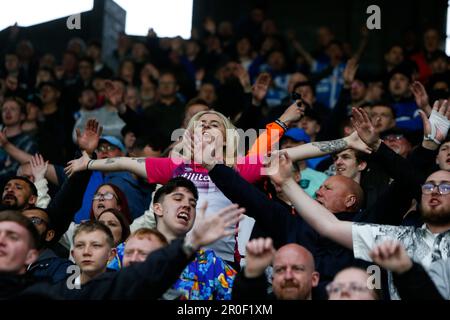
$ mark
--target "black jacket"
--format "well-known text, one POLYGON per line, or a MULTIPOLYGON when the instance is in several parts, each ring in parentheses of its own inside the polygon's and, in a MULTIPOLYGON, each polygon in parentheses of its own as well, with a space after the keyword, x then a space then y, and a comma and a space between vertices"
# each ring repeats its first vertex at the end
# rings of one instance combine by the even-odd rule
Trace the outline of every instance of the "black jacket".
POLYGON ((393 277, 395 286, 398 290, 400 297, 404 300, 445 300, 440 293, 436 287, 432 280, 428 274, 420 264, 413 262, 413 267, 409 270, 401 274, 393 273, 393 277))
POLYGON ((173 241, 167 246, 152 253, 144 262, 134 264, 117 272, 107 272, 85 284, 79 289, 68 289, 68 282, 73 283, 70 278, 66 281, 63 281, 53 285, 48 283, 37 283, 26 276, 0 277, 0 297, 7 298, 23 299, 33 297, 45 297, 55 299, 86 300, 115 299, 151 299, 155 300, 162 296, 164 292, 172 286, 176 281, 188 263, 192 260, 193 256, 188 258, 182 249, 183 239, 178 239, 173 241))
POLYGON ((51 283, 56 283, 65 279, 69 276, 68 272, 68 267, 74 264, 70 260, 61 258, 56 255, 51 249, 45 249, 39 256, 38 260, 32 264, 28 267, 27 272, 29 274, 39 281, 47 281, 51 283))
POLYGON ((255 278, 249 278, 245 276, 244 270, 237 274, 233 284, 232 296, 232 300, 277 300, 273 293, 269 294, 267 290, 268 284, 265 274, 255 278))
MULTIPOLYGON (((352 251, 328 239, 321 236, 306 223, 298 214, 293 215, 288 207, 270 199, 262 192, 242 178, 235 170, 219 163, 208 173, 211 179, 224 194, 229 199, 234 203, 246 208, 246 214, 256 220, 255 224, 259 229, 263 236, 272 238, 275 248, 277 249, 288 243, 296 243, 305 247, 313 254, 316 265, 316 269, 320 274, 320 282, 318 296, 324 298, 324 289, 327 283, 333 279, 336 273, 346 267, 358 264, 357 260, 354 257, 352 251)), ((341 220, 352 220, 358 214, 350 213, 337 213, 336 217, 341 220)))

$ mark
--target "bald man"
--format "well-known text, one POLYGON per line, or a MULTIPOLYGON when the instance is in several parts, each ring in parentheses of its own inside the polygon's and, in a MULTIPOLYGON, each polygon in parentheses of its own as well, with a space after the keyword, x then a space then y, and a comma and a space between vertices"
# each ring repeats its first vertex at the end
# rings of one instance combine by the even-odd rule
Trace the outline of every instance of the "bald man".
MULTIPOLYGON (((354 223, 337 219, 328 209, 310 198, 298 185, 293 179, 291 171, 291 160, 282 154, 278 159, 278 163, 273 163, 279 171, 270 177, 282 187, 283 191, 292 202, 305 221, 311 225, 318 233, 353 251, 355 258, 372 261, 370 254, 373 247, 381 241, 389 239, 397 239, 404 245, 406 250, 413 260, 420 263, 427 270, 434 261, 441 260, 447 260, 450 256, 450 195, 450 172, 444 170, 436 171, 427 178, 421 189, 422 193, 421 198, 420 212, 424 223, 421 227, 407 226, 398 226, 362 223, 354 223)), ((399 295, 392 281, 392 277, 389 277, 389 291, 391 299, 399 299, 399 295)))
POLYGON ((353 213, 358 211, 361 207, 364 196, 363 191, 359 184, 349 177, 343 176, 334 176, 327 179, 322 185, 316 193, 316 200, 334 214, 344 212, 348 212, 353 213))
MULTIPOLYGON (((315 260, 317 270, 321 275, 319 284, 313 293, 315 298, 323 299, 327 298, 325 287, 334 277, 336 273, 344 268, 356 264, 352 251, 320 235, 293 210, 291 199, 287 203, 275 197, 269 199, 266 195, 244 179, 234 170, 222 164, 215 164, 211 166, 205 166, 209 171, 210 178, 229 200, 246 208, 246 215, 255 219, 255 226, 251 237, 272 237, 274 248, 279 249, 288 243, 295 243, 304 247, 311 252, 315 260)), ((317 201, 327 207, 339 220, 352 221, 360 216, 359 210, 363 199, 363 192, 360 186, 350 178, 342 176, 335 176, 327 179, 317 193, 317 201)))
POLYGON ((312 289, 318 285, 319 279, 319 274, 315 269, 314 259, 310 251, 303 247, 297 244, 288 244, 275 251, 271 238, 258 238, 249 242, 246 247, 246 260, 247 264, 245 268, 237 277, 234 283, 233 292, 233 299, 238 300, 254 299, 301 300, 312 300, 312 289), (273 262, 273 273, 272 277, 273 295, 267 294, 267 280, 265 276, 265 269, 273 262))
POLYGON ((329 296, 329 300, 378 300, 379 298, 378 292, 374 289, 368 286, 370 274, 367 271, 360 268, 350 267, 339 272, 331 283, 327 287, 327 291, 329 296))

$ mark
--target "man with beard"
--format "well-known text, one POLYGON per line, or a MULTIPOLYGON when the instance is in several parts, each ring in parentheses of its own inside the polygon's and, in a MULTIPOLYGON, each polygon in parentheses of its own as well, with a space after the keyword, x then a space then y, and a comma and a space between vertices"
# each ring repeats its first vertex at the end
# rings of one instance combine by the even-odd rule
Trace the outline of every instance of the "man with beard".
MULTIPOLYGON (((303 219, 320 234, 354 251, 355 258, 371 261, 370 252, 373 247, 381 241, 394 238, 402 242, 410 256, 416 261, 420 263, 427 269, 433 261, 450 257, 450 216, 450 172, 441 170, 430 175, 422 186, 422 193, 420 210, 424 223, 421 227, 380 225, 353 222, 338 220, 329 210, 306 194, 292 178, 291 162, 286 154, 282 153, 272 161, 271 167, 278 170, 271 177, 272 181, 281 187, 283 191, 292 202, 303 219)), ((389 275, 389 291, 392 299, 399 299, 398 294, 389 275)))
POLYGON ((29 180, 23 177, 16 176, 11 178, 6 184, 3 191, 1 203, 0 207, 0 211, 8 209, 13 210, 22 210, 27 208, 36 204, 38 196, 37 190, 33 183, 29 180))
POLYGON ((66 279, 69 274, 67 272, 69 266, 74 264, 69 260, 58 257, 54 251, 49 248, 51 241, 54 239, 55 233, 51 224, 50 216, 46 210, 38 207, 29 207, 21 213, 31 221, 38 231, 40 237, 39 256, 37 260, 28 266, 27 273, 33 276, 35 279, 47 281, 54 283, 66 279))
POLYGON ((314 259, 310 251, 300 245, 292 243, 285 245, 276 252, 273 246, 271 238, 254 239, 247 244, 246 253, 246 267, 236 278, 233 289, 233 299, 237 300, 252 299, 271 299, 273 297, 267 293, 267 282, 264 270, 273 262, 273 273, 272 278, 274 298, 278 300, 312 300, 312 288, 317 286, 319 282, 319 273, 315 271, 315 266, 314 259))

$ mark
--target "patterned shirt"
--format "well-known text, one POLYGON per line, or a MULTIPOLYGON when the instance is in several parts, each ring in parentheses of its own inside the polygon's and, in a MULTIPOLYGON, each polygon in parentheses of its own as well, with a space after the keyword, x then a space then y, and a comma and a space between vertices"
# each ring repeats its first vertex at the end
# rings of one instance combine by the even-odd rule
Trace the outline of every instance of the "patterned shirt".
POLYGON ((182 294, 179 300, 231 300, 232 285, 236 274, 235 270, 227 264, 210 249, 202 249, 197 252, 195 258, 183 271, 181 275, 172 288, 182 294))
MULTIPOLYGON (((163 298, 171 300, 175 298, 182 300, 231 300, 232 285, 237 272, 213 252, 215 251, 208 249, 202 249, 197 252, 193 261, 185 268, 173 287, 166 292, 163 298)), ((113 260, 108 263, 107 268, 113 270, 119 271, 123 266, 123 260, 125 243, 122 243, 117 246, 117 253, 113 260)))
MULTIPOLYGON (((441 259, 446 260, 450 255, 450 230, 438 234, 434 234, 429 230, 425 224, 420 228, 408 226, 397 226, 369 224, 353 223, 352 229, 353 245, 353 249, 355 258, 371 261, 369 253, 375 246, 389 239, 398 240, 403 244, 409 256, 416 262, 420 264, 427 270, 433 262, 441 259)), ((400 299, 397 291, 393 284, 392 274, 389 273, 388 281, 389 283, 389 291, 391 298, 396 300, 400 299)))
POLYGON ((118 271, 122 268, 122 264, 124 253, 124 249, 125 245, 123 242, 116 247, 117 252, 113 260, 112 260, 108 263, 107 268, 110 269, 118 271))

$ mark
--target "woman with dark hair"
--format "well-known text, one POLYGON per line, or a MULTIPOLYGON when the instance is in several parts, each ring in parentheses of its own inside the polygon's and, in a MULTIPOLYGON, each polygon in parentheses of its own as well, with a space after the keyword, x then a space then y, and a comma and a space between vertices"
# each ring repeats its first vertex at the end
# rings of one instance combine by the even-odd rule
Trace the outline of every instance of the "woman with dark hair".
POLYGON ((109 262, 107 267, 110 269, 118 270, 122 268, 122 260, 124 252, 124 243, 130 235, 130 229, 129 225, 128 220, 125 216, 121 211, 117 209, 111 208, 103 211, 98 215, 96 220, 105 224, 111 231, 113 235, 114 243, 115 248, 116 246, 116 254, 113 260, 109 262))
POLYGON ((109 183, 105 183, 100 185, 95 192, 92 200, 92 204, 90 212, 90 220, 94 219, 98 220, 100 214, 106 209, 114 208, 120 211, 124 216, 127 220, 128 224, 132 223, 131 215, 127 199, 125 195, 120 188, 113 184, 109 183))
POLYGON ((129 224, 126 218, 122 212, 116 209, 107 209, 101 212, 96 220, 101 222, 105 224, 105 225, 109 227, 113 235, 114 241, 114 245, 117 246, 121 243, 126 241, 126 240, 130 234, 130 229, 129 224))
MULTIPOLYGON (((90 220, 98 220, 101 213, 107 209, 116 209, 123 215, 124 219, 128 225, 132 222, 130 211, 127 199, 125 195, 116 185, 110 183, 106 183, 99 186, 94 194, 92 199, 92 203, 90 213, 90 220)), ((73 233, 78 225, 74 222, 72 222, 65 234, 61 238, 60 243, 68 249, 71 249, 73 245, 72 241, 73 237, 73 233)))

